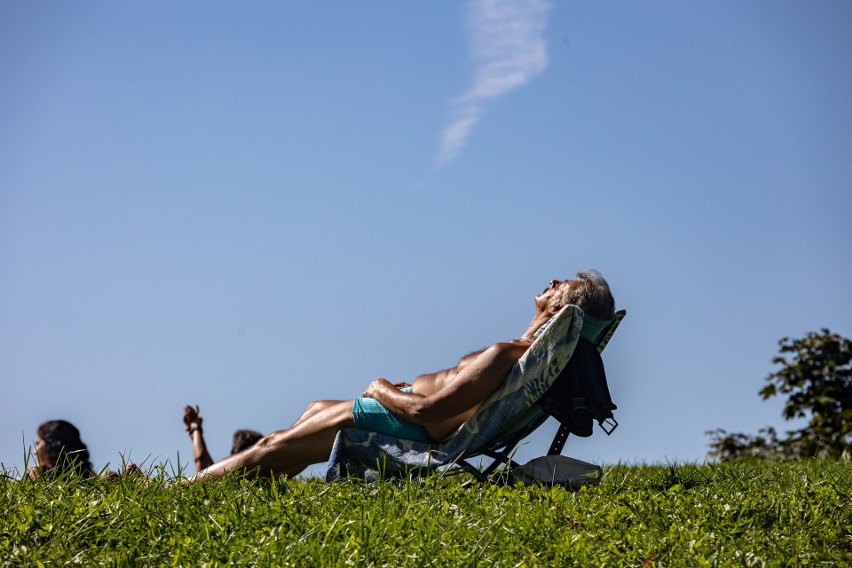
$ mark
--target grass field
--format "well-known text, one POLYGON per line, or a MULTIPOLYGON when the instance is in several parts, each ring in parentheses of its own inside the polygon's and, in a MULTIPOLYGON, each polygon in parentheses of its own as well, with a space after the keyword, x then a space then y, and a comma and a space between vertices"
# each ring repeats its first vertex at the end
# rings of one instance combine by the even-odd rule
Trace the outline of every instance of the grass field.
POLYGON ((460 477, 432 477, 411 481, 325 483, 317 479, 252 482, 233 478, 194 487, 171 484, 165 468, 150 472, 151 480, 14 479, 4 475, 0 497, 4 514, 0 523, 0 557, 3 566, 115 565, 158 566, 240 565, 289 566, 852 566, 852 463, 815 460, 792 463, 739 462, 717 465, 609 466, 600 486, 571 491, 558 487, 463 485, 460 477))

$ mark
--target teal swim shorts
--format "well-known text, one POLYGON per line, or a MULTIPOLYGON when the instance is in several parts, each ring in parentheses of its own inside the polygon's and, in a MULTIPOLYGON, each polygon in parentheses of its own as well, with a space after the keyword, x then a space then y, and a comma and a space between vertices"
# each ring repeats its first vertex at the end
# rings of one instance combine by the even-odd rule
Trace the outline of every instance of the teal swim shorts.
MULTIPOLYGON (((355 423, 358 428, 390 435, 399 438, 422 442, 434 442, 423 426, 400 419, 389 411, 376 400, 368 397, 354 398, 352 410, 355 423)), ((410 387, 406 387, 402 392, 410 392, 410 387)))

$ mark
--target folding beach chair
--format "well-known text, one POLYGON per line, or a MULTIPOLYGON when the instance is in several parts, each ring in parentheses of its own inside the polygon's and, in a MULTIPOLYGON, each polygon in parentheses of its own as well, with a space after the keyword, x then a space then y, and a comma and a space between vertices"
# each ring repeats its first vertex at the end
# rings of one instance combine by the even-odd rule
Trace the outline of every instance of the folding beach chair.
POLYGON ((600 354, 627 313, 619 310, 613 320, 589 338, 584 338, 584 313, 578 306, 568 305, 557 314, 512 369, 504 382, 456 432, 441 442, 433 443, 412 441, 356 428, 343 428, 338 432, 330 457, 326 477, 327 481, 349 476, 371 479, 408 475, 441 468, 469 473, 483 482, 498 471, 508 474, 518 466, 511 458, 517 445, 553 415, 561 424, 547 454, 560 455, 569 434, 589 436, 593 419, 609 434, 617 425, 611 411, 616 408, 610 399, 600 354), (492 463, 482 471, 469 461, 479 456, 492 459, 492 463), (577 392, 577 380, 585 387, 593 386, 589 392, 577 392))

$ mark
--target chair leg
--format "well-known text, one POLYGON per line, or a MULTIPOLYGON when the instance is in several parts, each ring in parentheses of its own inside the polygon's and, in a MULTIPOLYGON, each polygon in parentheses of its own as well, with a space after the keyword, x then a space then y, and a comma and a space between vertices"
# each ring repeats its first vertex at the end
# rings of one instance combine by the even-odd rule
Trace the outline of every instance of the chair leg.
POLYGON ((461 458, 456 463, 461 469, 470 474, 480 483, 495 483, 501 485, 506 484, 510 478, 510 473, 512 469, 520 465, 509 457, 510 452, 508 450, 501 452, 485 451, 481 454, 493 460, 487 467, 481 470, 461 458), (499 479, 494 478, 499 475, 499 479), (499 470, 502 466, 503 470, 499 470))
POLYGON ((455 464, 460 466, 463 470, 470 474, 479 482, 484 483, 488 481, 487 475, 475 467, 464 460, 460 460, 455 464))

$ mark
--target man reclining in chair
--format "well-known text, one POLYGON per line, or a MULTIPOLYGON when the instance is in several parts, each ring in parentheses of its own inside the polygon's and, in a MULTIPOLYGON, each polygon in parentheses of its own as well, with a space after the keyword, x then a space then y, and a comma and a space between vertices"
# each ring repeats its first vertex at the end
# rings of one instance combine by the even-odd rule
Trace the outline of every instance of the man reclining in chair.
POLYGON ((191 482, 219 478, 232 471, 240 471, 252 476, 295 476, 310 465, 328 460, 337 432, 343 427, 356 427, 417 441, 438 442, 449 436, 474 413, 482 402, 499 387, 515 364, 531 345, 537 331, 566 305, 575 304, 588 315, 601 320, 611 320, 614 315, 614 301, 607 283, 598 271, 590 270, 578 273, 575 280, 551 280, 549 286, 535 298, 535 314, 525 332, 519 337, 464 356, 455 367, 418 376, 411 383, 391 383, 383 378, 375 379, 357 400, 325 400, 313 402, 289 429, 272 432, 247 450, 224 459, 199 472, 187 480, 191 482))

